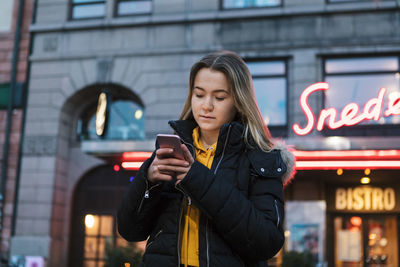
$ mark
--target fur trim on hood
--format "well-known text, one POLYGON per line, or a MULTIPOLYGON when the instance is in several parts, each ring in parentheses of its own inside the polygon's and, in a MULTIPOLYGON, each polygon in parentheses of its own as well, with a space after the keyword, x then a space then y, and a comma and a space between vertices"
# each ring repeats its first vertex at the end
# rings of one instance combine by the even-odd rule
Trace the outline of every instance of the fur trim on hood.
POLYGON ((286 185, 291 182, 294 177, 296 171, 295 170, 295 157, 293 153, 291 152, 289 147, 282 142, 284 141, 277 141, 275 140, 273 149, 277 149, 280 150, 281 156, 286 165, 287 169, 286 173, 282 176, 282 181, 284 185, 286 185))

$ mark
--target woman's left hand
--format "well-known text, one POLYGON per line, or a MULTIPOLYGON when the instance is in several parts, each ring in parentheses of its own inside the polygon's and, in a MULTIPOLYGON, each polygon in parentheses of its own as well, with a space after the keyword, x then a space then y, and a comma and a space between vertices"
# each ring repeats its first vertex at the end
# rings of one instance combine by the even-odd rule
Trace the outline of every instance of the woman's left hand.
POLYGON ((176 174, 177 180, 175 184, 176 185, 180 183, 186 175, 188 171, 189 171, 191 167, 194 162, 194 160, 190 152, 186 146, 187 145, 181 144, 181 149, 183 150, 185 159, 188 163, 189 161, 189 166, 185 167, 183 172, 177 172, 176 174))

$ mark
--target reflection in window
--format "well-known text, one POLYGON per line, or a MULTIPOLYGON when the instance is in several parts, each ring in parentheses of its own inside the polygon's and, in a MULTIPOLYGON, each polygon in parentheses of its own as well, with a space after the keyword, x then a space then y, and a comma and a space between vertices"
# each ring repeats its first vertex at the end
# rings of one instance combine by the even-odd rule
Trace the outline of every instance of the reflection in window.
POLYGON ((371 0, 328 0, 329 3, 334 3, 349 2, 371 2, 371 0))
POLYGON ((107 259, 113 260, 108 257, 114 257, 125 258, 127 266, 135 266, 139 263, 147 241, 139 242, 136 243, 128 242, 120 236, 116 228, 115 221, 111 215, 86 214, 84 221, 84 227, 85 231, 84 244, 83 266, 88 267, 101 267, 105 266, 107 259))
POLYGON ((105 0, 72 0, 72 19, 79 19, 96 18, 100 18, 105 16, 106 7, 105 4, 105 0))
POLYGON ((7 32, 11 30, 12 19, 13 9, 13 5, 14 1, 12 0, 2 0, 1 5, 0 28, 0 32, 7 32))
POLYGON ((225 9, 240 8, 259 7, 267 7, 280 6, 281 4, 281 0, 223 0, 223 8, 225 9))
MULTIPOLYGON (((108 124, 104 139, 119 140, 140 140, 145 138, 145 130, 144 126, 145 116, 145 112, 143 108, 135 102, 128 100, 119 100, 112 102, 109 108, 108 119, 108 124)), ((98 140, 102 139, 96 134, 96 115, 93 111, 90 118, 82 118, 83 122, 78 122, 78 127, 82 128, 81 138, 87 140, 98 140)))
POLYGON ((399 81, 400 76, 399 71, 399 61, 397 57, 367 57, 363 58, 345 58, 327 59, 325 63, 325 81, 329 83, 330 89, 325 94, 325 108, 334 107, 340 112, 346 104, 353 103, 358 104, 362 112, 363 107, 369 100, 377 97, 379 92, 382 87, 386 88, 386 93, 383 101, 381 117, 378 121, 374 120, 366 120, 360 123, 364 125, 373 124, 400 124, 400 115, 394 115, 386 117, 382 114, 388 105, 389 98, 395 97, 400 94, 399 81))
POLYGON ((143 14, 147 14, 151 13, 152 9, 152 1, 146 0, 119 0, 117 3, 117 16, 134 15, 143 14))
POLYGON ((91 266, 96 267, 104 265, 105 255, 105 251, 106 243, 109 245, 113 245, 113 241, 114 237, 113 232, 113 217, 110 215, 97 215, 87 214, 85 217, 85 228, 84 251, 84 266, 91 266))
POLYGON ((255 92, 258 104, 265 123, 269 126, 285 126, 287 123, 287 112, 286 107, 287 89, 286 70, 285 61, 278 61, 246 62, 252 75, 255 92))

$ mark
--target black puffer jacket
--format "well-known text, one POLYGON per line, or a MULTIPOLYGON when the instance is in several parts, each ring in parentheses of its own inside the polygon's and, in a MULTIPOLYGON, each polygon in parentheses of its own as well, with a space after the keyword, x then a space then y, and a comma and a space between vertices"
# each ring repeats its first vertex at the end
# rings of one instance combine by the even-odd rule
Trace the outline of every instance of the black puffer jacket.
MULTIPOLYGON (((274 256, 280 249, 284 242, 282 223, 284 212, 282 177, 289 177, 292 170, 287 170, 287 164, 281 158, 294 158, 286 155, 282 157, 280 149, 265 153, 260 150, 247 148, 243 140, 243 126, 237 122, 232 122, 221 127, 215 155, 211 169, 196 161, 180 184, 175 188, 175 181, 152 184, 147 181, 146 174, 155 154, 143 164, 124 197, 118 212, 118 228, 120 235, 129 241, 142 241, 149 237, 144 257, 144 266, 159 267, 179 267, 179 237, 184 193, 201 211, 199 230, 199 257, 200 267, 267 266, 266 260, 274 256)), ((192 132, 197 123, 190 121, 170 121, 169 123, 194 155, 192 132)))

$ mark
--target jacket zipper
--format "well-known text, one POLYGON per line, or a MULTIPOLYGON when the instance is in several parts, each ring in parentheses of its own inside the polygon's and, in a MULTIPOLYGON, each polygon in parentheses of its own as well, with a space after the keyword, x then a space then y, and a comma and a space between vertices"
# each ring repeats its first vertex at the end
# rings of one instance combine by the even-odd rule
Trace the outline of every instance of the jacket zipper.
MULTIPOLYGON (((207 217, 206 219, 206 245, 207 267, 211 266, 210 265, 209 247, 209 234, 208 227, 209 221, 207 217)), ((214 175, 216 175, 218 169, 221 162, 224 157, 225 151, 230 134, 231 126, 230 124, 228 130, 228 131, 223 150, 221 158, 218 163, 214 172, 214 175)))
POLYGON ((183 202, 184 204, 183 200, 181 205, 180 212, 178 227, 178 237, 177 248, 178 262, 177 266, 180 267, 180 251, 181 235, 181 224, 183 213, 183 202))
POLYGON ((231 125, 229 125, 227 136, 226 140, 225 141, 223 150, 222 155, 218 163, 214 172, 214 175, 216 175, 218 169, 220 164, 221 163, 225 153, 225 151, 229 137, 231 128, 231 125))
POLYGON ((152 241, 146 245, 146 251, 148 249, 155 240, 163 231, 162 228, 154 237, 153 241, 152 241))
POLYGON ((207 217, 206 219, 206 240, 207 248, 206 246, 207 262, 207 267, 211 266, 210 265, 209 258, 209 242, 208 227, 208 223, 209 221, 207 217))
MULTIPOLYGON (((225 141, 223 150, 221 158, 218 163, 214 172, 214 175, 216 175, 218 169, 220 164, 221 163, 224 156, 226 147, 228 142, 229 137, 231 128, 231 125, 229 125, 227 136, 226 140, 225 141)), ((210 265, 209 254, 209 244, 208 225, 208 218, 206 218, 206 245, 207 263, 207 267, 211 266, 210 265)), ((191 205, 191 200, 189 196, 181 189, 179 188, 179 184, 176 186, 175 186, 178 190, 182 192, 184 195, 188 197, 188 205, 191 205)), ((180 264, 179 244, 179 243, 178 241, 178 267, 180 264)), ((181 139, 184 143, 190 145, 193 149, 194 152, 194 148, 192 144, 186 142, 182 139, 181 139)), ((179 224, 178 240, 180 240, 180 222, 179 224)), ((180 221, 181 221, 182 212, 183 208, 181 206, 181 212, 180 221)))
POLYGON ((277 214, 277 227, 279 227, 280 221, 280 217, 277 204, 277 200, 275 199, 274 198, 276 212, 277 214))
POLYGON ((144 199, 148 199, 150 196, 149 194, 150 190, 151 190, 156 187, 160 185, 160 183, 157 184, 149 188, 148 182, 146 178, 145 182, 146 184, 146 189, 143 197, 142 198, 137 212, 140 213, 144 200, 144 199))

